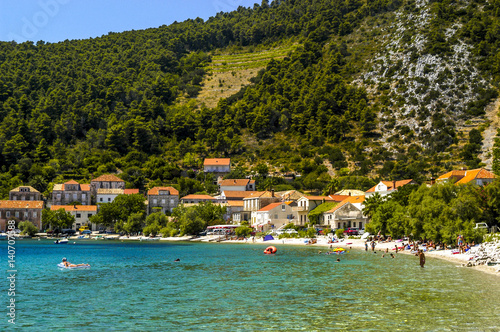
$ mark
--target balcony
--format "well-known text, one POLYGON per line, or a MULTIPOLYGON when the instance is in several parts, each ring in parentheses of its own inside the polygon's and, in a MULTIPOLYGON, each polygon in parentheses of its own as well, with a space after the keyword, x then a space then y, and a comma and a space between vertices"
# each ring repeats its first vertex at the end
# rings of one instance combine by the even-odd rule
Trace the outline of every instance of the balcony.
POLYGON ((301 206, 295 206, 297 207, 292 207, 292 211, 295 212, 299 212, 308 211, 307 207, 301 206))

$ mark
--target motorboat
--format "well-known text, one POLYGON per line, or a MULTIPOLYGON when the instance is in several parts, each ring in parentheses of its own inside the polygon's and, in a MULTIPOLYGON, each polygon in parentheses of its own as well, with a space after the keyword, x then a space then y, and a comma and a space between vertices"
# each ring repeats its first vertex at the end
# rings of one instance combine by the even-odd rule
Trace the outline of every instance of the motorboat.
POLYGON ((66 238, 64 238, 59 240, 54 241, 55 244, 66 244, 70 241, 66 238))

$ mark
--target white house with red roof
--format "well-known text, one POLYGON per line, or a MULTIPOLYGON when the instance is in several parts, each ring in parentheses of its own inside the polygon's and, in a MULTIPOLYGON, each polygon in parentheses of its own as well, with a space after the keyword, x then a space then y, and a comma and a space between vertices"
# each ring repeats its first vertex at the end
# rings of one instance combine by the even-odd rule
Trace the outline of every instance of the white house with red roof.
POLYGON ((125 181, 116 176, 112 174, 105 174, 91 180, 90 185, 92 193, 95 197, 97 194, 97 190, 100 189, 125 189, 125 181))
POLYGON ((436 179, 436 183, 443 182, 448 182, 450 181, 456 184, 469 184, 469 183, 481 186, 485 185, 492 182, 496 178, 495 174, 485 169, 481 168, 480 169, 466 170, 454 170, 442 175, 436 179))
POLYGON ((276 229, 289 223, 293 222, 294 216, 290 202, 274 202, 276 203, 271 203, 262 208, 257 211, 252 212, 251 226, 255 228, 259 231, 266 231, 272 228, 276 229))
POLYGON ((81 184, 73 180, 71 180, 62 184, 55 184, 53 188, 51 201, 52 205, 71 205, 72 203, 79 202, 79 205, 91 205, 91 192, 89 184, 81 184))
POLYGON ((77 230, 82 226, 91 226, 93 231, 96 231, 98 225, 93 224, 89 225, 89 220, 93 215, 97 214, 97 205, 52 205, 50 209, 53 211, 56 211, 60 209, 64 209, 68 213, 69 213, 75 217, 75 221, 72 226, 72 229, 77 230))
POLYGON ((231 162, 230 158, 206 158, 204 161, 204 172, 207 173, 229 173, 231 170, 231 162))
POLYGON ((361 229, 364 228, 368 220, 368 218, 364 216, 362 212, 365 196, 352 196, 345 199, 329 211, 323 213, 323 225, 328 226, 333 229, 353 227, 361 229))
POLYGON ((226 179, 219 182, 219 187, 221 192, 224 191, 255 191, 255 180, 245 179, 226 179))
POLYGON ((160 211, 163 213, 172 212, 175 207, 179 204, 179 194, 178 190, 172 187, 154 187, 147 192, 147 200, 148 204, 147 213, 148 215, 152 213, 160 211))
POLYGON ((0 200, 0 231, 7 231, 7 223, 9 220, 24 221, 30 221, 40 230, 42 229, 42 225, 41 216, 44 205, 44 201, 26 200, 0 200))
POLYGON ((191 194, 181 198, 180 200, 182 204, 198 204, 204 202, 210 202, 214 203, 218 201, 217 200, 216 198, 209 195, 197 194, 191 194))
POLYGON ((97 189, 97 193, 96 200, 98 204, 106 203, 110 203, 113 202, 116 197, 120 195, 124 195, 139 194, 139 189, 104 189, 100 188, 102 189, 97 189))
POLYGON ((380 181, 378 184, 366 191, 365 195, 367 198, 377 193, 382 196, 385 196, 390 194, 396 191, 400 188, 406 185, 411 184, 417 184, 416 182, 411 179, 405 179, 407 180, 393 181, 380 181))

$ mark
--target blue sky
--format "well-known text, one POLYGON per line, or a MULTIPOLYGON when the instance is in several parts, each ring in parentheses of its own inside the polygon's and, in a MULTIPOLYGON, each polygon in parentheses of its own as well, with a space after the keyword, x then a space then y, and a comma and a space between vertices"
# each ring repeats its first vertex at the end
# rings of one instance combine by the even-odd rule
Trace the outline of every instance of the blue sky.
POLYGON ((132 0, 0 0, 0 40, 22 42, 29 40, 36 42, 40 40, 48 42, 56 42, 68 39, 83 39, 101 36, 110 32, 118 32, 143 29, 164 25, 168 25, 175 21, 183 21, 189 18, 201 17, 205 20, 221 11, 225 12, 235 10, 240 6, 253 7, 254 2, 260 4, 260 0, 132 0))

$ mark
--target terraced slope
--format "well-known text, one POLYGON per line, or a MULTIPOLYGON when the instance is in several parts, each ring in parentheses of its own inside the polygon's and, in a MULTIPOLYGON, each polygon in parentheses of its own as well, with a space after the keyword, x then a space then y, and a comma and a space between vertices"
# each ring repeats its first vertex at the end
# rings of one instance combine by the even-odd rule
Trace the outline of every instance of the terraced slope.
POLYGON ((212 61, 207 69, 209 73, 205 78, 202 84, 203 87, 197 98, 197 105, 205 104, 207 107, 211 108, 216 106, 220 98, 226 98, 236 93, 243 87, 250 84, 250 79, 256 76, 259 71, 264 68, 271 59, 281 59, 298 46, 296 43, 258 51, 254 51, 251 49, 245 49, 236 53, 232 53, 221 51, 216 51, 212 56, 212 61))

